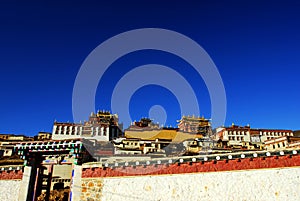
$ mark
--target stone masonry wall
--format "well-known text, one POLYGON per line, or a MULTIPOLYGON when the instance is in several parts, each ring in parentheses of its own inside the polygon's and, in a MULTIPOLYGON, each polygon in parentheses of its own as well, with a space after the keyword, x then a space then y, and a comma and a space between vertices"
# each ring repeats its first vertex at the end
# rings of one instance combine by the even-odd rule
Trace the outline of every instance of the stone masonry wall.
POLYGON ((292 200, 290 201, 299 200, 300 196, 300 167, 293 167, 289 168, 276 168, 253 170, 230 171, 182 174, 164 175, 153 175, 143 176, 121 177, 91 178, 82 178, 82 192, 80 200, 87 201, 105 200, 110 201, 117 200, 115 201, 124 200, 128 201, 157 200, 163 201, 172 200, 184 201, 191 200, 245 200, 249 201, 260 200, 292 200))
POLYGON ((102 196, 103 183, 103 179, 102 178, 99 178, 95 179, 82 179, 82 183, 81 185, 82 189, 82 193, 80 197, 80 200, 95 201, 101 200, 102 196))
POLYGON ((16 201, 18 200, 21 183, 21 180, 0 180, 0 200, 3 201, 16 201))

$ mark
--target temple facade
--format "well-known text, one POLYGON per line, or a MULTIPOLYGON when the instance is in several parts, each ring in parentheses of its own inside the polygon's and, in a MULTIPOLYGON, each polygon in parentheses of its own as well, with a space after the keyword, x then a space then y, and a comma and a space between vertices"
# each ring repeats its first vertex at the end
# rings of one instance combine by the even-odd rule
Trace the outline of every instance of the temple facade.
POLYGON ((203 117, 188 116, 184 116, 179 120, 178 121, 178 125, 179 131, 190 133, 200 134, 204 136, 209 135, 213 132, 211 132, 211 127, 210 120, 203 117))
POLYGON ((115 138, 122 136, 122 129, 119 124, 118 120, 118 116, 109 112, 98 111, 97 113, 91 113, 89 120, 83 123, 78 123, 58 122, 54 122, 52 134, 52 139, 56 140, 81 138, 97 140, 98 141, 109 141, 115 138))

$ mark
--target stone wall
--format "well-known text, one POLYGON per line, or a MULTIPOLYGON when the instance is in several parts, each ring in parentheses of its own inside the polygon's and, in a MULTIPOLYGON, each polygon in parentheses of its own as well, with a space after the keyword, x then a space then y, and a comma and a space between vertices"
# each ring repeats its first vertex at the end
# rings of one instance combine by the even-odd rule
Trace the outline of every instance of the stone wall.
POLYGON ((246 158, 243 153, 241 158, 233 158, 229 159, 218 157, 213 157, 209 159, 204 159, 204 160, 197 158, 180 159, 176 162, 168 163, 168 161, 163 162, 159 160, 150 162, 151 161, 146 161, 146 165, 138 161, 133 164, 127 164, 123 165, 119 164, 112 164, 111 166, 103 167, 96 167, 94 164, 89 167, 84 166, 82 172, 82 178, 101 177, 109 177, 130 176, 151 175, 174 174, 194 173, 201 172, 213 172, 226 171, 243 170, 271 168, 290 167, 300 166, 300 154, 288 155, 273 155, 268 154, 268 156, 246 158))
POLYGON ((276 152, 265 152, 267 151, 255 152, 233 153, 222 155, 195 156, 159 159, 109 163, 98 163, 84 164, 82 168, 81 191, 80 200, 84 201, 107 200, 130 200, 134 201, 143 200, 235 200, 299 200, 300 196, 299 185, 300 187, 300 150, 285 150, 276 152))
POLYGON ((0 200, 3 201, 16 201, 18 200, 21 183, 21 180, 0 180, 0 200))
POLYGON ((80 200, 86 201, 107 200, 125 200, 127 201, 158 200, 162 201, 167 200, 231 200, 245 200, 249 201, 254 200, 298 200, 300 197, 299 185, 300 187, 300 167, 295 167, 291 168, 279 168, 251 170, 215 172, 199 173, 164 175, 158 175, 123 177, 91 178, 82 178, 82 192, 80 200))
POLYGON ((104 182, 102 178, 98 178, 94 179, 82 179, 82 185, 81 183, 82 193, 80 197, 80 200, 94 201, 99 200, 103 197, 102 193, 103 183, 104 182))
POLYGON ((3 201, 12 201, 16 200, 17 201, 19 197, 20 187, 22 182, 23 174, 23 167, 21 166, 17 166, 11 165, 13 166, 1 166, 0 169, 0 200, 3 201))

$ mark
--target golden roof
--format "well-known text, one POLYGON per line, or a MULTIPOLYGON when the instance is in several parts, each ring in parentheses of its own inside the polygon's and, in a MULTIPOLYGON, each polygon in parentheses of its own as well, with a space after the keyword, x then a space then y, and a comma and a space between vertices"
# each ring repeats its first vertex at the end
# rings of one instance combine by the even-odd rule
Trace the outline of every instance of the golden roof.
POLYGON ((189 139, 197 138, 201 138, 204 137, 200 134, 195 134, 178 131, 174 129, 175 130, 161 129, 156 129, 158 130, 144 131, 126 131, 125 133, 125 137, 128 138, 138 138, 142 140, 153 140, 160 139, 167 140, 171 140, 174 142, 180 142, 189 139))

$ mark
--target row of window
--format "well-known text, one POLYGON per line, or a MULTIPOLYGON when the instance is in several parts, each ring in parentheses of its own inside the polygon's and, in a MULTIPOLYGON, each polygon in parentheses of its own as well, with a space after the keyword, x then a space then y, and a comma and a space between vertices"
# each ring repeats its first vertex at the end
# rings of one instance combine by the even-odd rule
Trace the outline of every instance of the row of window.
POLYGON ((247 135, 247 132, 245 131, 229 131, 229 135, 233 135, 231 134, 236 135, 247 135))
POLYGON ((286 147, 287 143, 286 145, 286 142, 281 142, 277 144, 274 144, 272 145, 273 149, 279 148, 286 147))
MULTIPOLYGON (((56 128, 54 133, 60 135, 81 135, 85 132, 83 127, 65 126, 60 126, 56 128)), ((106 136, 109 132, 108 128, 101 127, 92 127, 90 131, 88 132, 92 135, 99 135, 106 136)))
MULTIPOLYGON (((244 141, 244 137, 236 136, 229 136, 228 138, 229 140, 238 141, 244 141)), ((267 140, 274 139, 274 137, 267 137, 267 140)), ((252 139, 251 141, 256 141, 252 139)))
POLYGON ((72 135, 78 135, 82 134, 82 128, 81 128, 77 130, 73 129, 75 130, 71 129, 67 129, 61 130, 63 129, 57 129, 55 130, 55 134, 59 134, 72 135))
POLYGON ((229 136, 229 140, 240 141, 244 141, 244 137, 238 137, 240 136, 237 137, 229 136))
MULTIPOLYGON (((263 133, 261 132, 262 135, 267 136, 287 136, 285 135, 289 136, 291 136, 294 134, 287 132, 263 132, 263 133)), ((231 135, 247 135, 247 131, 229 131, 228 134, 231 135)))
POLYGON ((263 132, 263 135, 266 136, 287 136, 285 135, 290 136, 292 136, 292 133, 287 133, 289 132, 285 133, 287 132, 263 132))
POLYGON ((157 149, 153 148, 149 148, 148 150, 143 150, 147 153, 157 152, 157 149))

